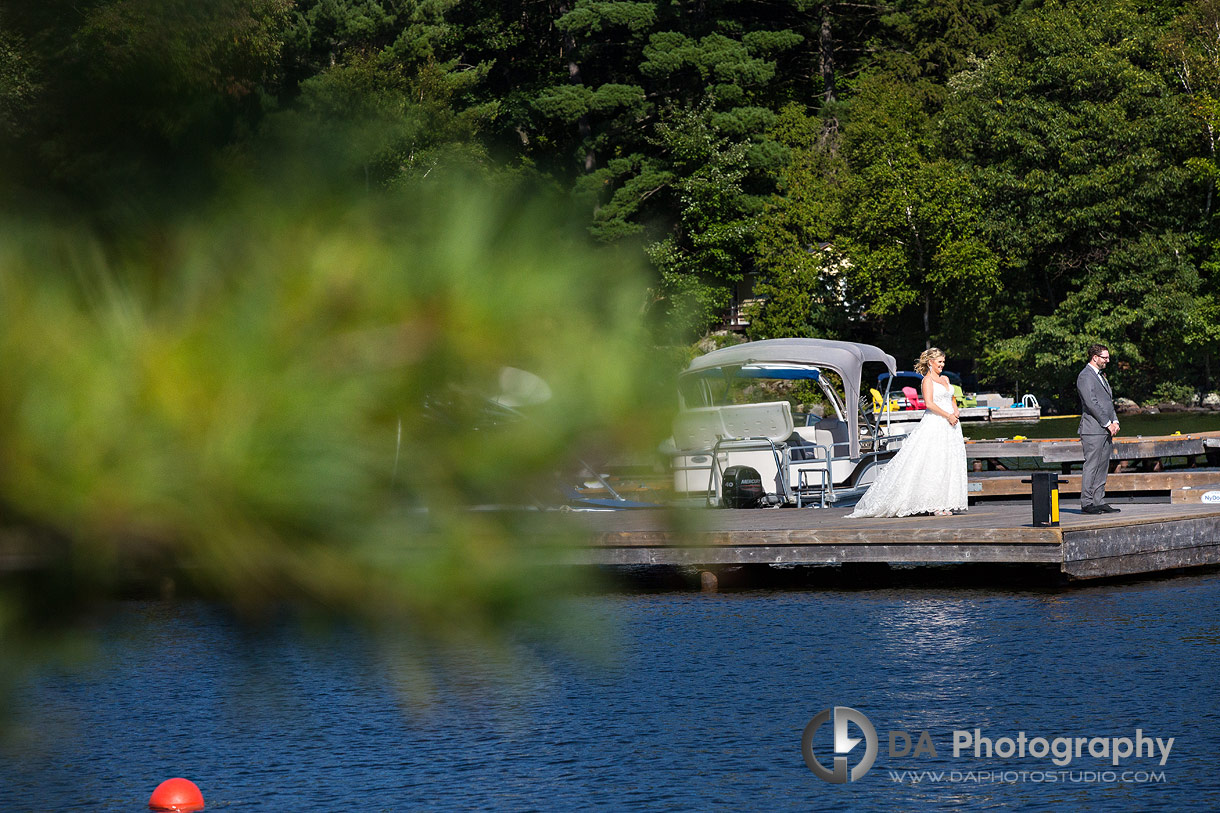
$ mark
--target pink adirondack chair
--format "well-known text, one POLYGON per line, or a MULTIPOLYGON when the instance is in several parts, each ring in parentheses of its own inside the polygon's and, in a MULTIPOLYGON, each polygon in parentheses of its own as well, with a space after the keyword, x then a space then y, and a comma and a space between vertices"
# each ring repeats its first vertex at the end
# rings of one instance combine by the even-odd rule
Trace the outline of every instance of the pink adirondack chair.
POLYGON ((902 388, 903 393, 907 400, 909 409, 926 409, 926 405, 916 390, 912 387, 907 386, 902 388))

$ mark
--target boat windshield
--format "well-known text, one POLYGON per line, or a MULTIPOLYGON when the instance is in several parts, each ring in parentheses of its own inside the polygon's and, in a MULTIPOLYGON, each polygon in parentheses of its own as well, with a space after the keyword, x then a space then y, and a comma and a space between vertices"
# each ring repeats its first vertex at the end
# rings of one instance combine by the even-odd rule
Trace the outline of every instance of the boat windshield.
POLYGON ((739 366, 714 367, 684 375, 679 379, 679 391, 684 408, 689 408, 786 400, 792 403, 794 416, 804 415, 803 405, 812 401, 828 401, 835 415, 843 417, 843 398, 839 376, 834 372, 807 365, 776 363, 752 363, 739 366))

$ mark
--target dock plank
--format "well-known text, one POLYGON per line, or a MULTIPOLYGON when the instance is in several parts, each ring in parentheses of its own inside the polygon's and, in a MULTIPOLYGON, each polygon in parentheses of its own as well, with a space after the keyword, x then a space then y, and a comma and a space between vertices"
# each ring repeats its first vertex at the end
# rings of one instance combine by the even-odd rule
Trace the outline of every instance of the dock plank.
POLYGON ((1149 568, 1162 569, 1212 564, 1220 564, 1220 514, 1157 519, 1143 516, 1141 521, 1106 527, 1082 528, 1065 535, 1063 547, 1064 572, 1079 578, 1093 578, 1147 572, 1149 568))
POLYGON ((1079 580, 1139 575, 1194 567, 1213 566, 1220 564, 1220 545, 1196 545, 1189 548, 1166 551, 1142 553, 1096 559, 1079 560, 1064 564, 1063 570, 1070 577, 1079 580))
MULTIPOLYGON (((1009 439, 990 439, 968 440, 966 444, 966 456, 971 459, 1036 457, 1051 463, 1077 463, 1083 461, 1083 450, 1078 437, 1015 440, 1009 439)), ((1121 435, 1114 440, 1111 460, 1130 460, 1169 457, 1185 457, 1205 454, 1206 447, 1220 441, 1220 430, 1187 434, 1147 437, 1125 437, 1121 435)))
POLYGON ((1199 504, 1204 503, 1215 504, 1220 503, 1220 478, 1209 482, 1186 485, 1175 485, 1171 491, 1171 504, 1199 504))

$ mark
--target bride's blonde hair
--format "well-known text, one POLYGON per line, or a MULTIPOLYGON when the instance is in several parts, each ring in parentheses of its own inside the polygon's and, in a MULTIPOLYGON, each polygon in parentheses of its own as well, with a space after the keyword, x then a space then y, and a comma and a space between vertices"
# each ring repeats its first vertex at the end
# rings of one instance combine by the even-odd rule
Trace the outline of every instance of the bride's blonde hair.
POLYGON ((915 365, 915 370, 922 375, 927 375, 930 369, 931 362, 938 358, 945 358, 945 353, 938 348, 933 347, 924 351, 920 356, 915 365))

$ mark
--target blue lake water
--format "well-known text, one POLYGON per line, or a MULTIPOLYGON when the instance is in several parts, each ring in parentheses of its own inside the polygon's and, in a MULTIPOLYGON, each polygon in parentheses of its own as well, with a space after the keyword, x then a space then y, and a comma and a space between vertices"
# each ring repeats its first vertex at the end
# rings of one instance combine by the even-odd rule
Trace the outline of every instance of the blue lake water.
MULTIPOLYGON (((1049 810, 1220 809, 1220 692, 1215 681, 1220 652, 1220 574, 1208 573, 1134 583, 1072 588, 812 590, 588 596, 573 600, 573 608, 594 618, 589 636, 608 637, 603 659, 585 659, 522 643, 513 666, 470 652, 468 666, 501 679, 490 685, 467 679, 461 665, 429 703, 406 702, 371 648, 352 635, 319 640, 288 630, 251 637, 202 602, 125 603, 103 632, 105 656, 85 672, 43 672, 20 692, 19 723, 0 747, 0 809, 7 811, 143 811, 153 788, 165 778, 184 775, 201 785, 210 810, 377 811, 420 810, 860 810, 932 808, 1049 810), (1135 733, 1175 740, 1168 758, 1127 758, 1119 766, 1085 753, 1063 769, 1045 758, 952 755, 953 731, 977 729, 988 738, 1135 738, 1135 733), (878 734, 879 753, 872 769, 854 783, 828 784, 805 767, 801 733, 816 713, 846 705, 866 714, 878 734), (889 738, 896 729, 927 737, 937 754, 891 756, 889 738), (946 772, 939 781, 894 781, 905 770, 946 772)), ((834 753, 831 724, 814 737, 813 749, 828 768, 834 753)), ((862 744, 846 755, 853 765, 865 750, 862 744)))

